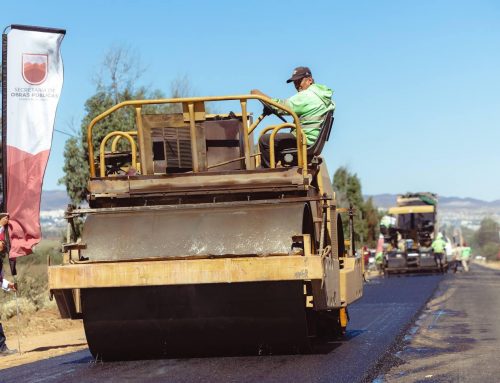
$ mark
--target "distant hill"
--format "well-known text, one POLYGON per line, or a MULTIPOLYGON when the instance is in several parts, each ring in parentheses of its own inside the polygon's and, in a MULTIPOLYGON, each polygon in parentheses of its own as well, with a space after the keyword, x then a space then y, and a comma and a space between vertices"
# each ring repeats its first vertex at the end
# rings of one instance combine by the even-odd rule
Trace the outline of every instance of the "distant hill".
MULTIPOLYGON (((438 203, 439 209, 494 209, 492 210, 500 209, 500 200, 496 200, 490 202, 472 198, 448 197, 438 196, 438 203)), ((367 198, 372 197, 374 203, 377 207, 386 209, 396 205, 397 194, 379 194, 375 195, 367 195, 363 197, 367 198)))
POLYGON ((373 200, 374 205, 378 207, 379 208, 387 209, 392 206, 396 206, 396 201, 397 195, 393 194, 379 194, 377 195, 366 195, 364 196, 365 200, 371 197, 373 200))
POLYGON ((491 202, 481 200, 472 198, 445 197, 439 198, 439 203, 443 206, 450 208, 468 208, 466 209, 473 208, 492 208, 496 209, 500 208, 500 200, 491 201, 491 202))
POLYGON ((43 190, 41 200, 41 211, 58 210, 62 209, 65 210, 67 206, 70 202, 70 200, 65 190, 43 190))
MULTIPOLYGON (((439 196, 438 199, 439 209, 491 209, 495 210, 500 209, 500 200, 496 200, 490 202, 472 198, 447 197, 439 196)), ((45 190, 42 192, 41 209, 42 211, 66 209, 67 205, 71 202, 65 190, 45 190)), ((369 195, 364 195, 365 199, 371 197, 372 197, 375 205, 380 208, 386 209, 396 205, 397 194, 383 193, 385 194, 369 195)))
MULTIPOLYGON (((481 220, 486 216, 492 217, 500 223, 500 200, 489 202, 472 198, 446 197, 438 196, 438 212, 440 216, 440 221, 444 224, 466 226, 474 230, 478 230, 481 220)), ((41 209, 41 221, 44 238, 60 238, 66 224, 61 210, 66 210, 67 206, 70 202, 65 190, 45 190, 42 192, 41 209)), ((378 208, 387 209, 392 206, 396 205, 397 194, 386 194, 366 195, 365 198, 372 197, 374 203, 378 208)))
MULTIPOLYGON (((500 200, 497 200, 489 202, 474 198, 444 197, 438 196, 439 209, 462 210, 476 209, 481 210, 500 210, 500 200)), ((42 203, 41 210, 65 210, 70 201, 68 196, 65 190, 44 190, 42 193, 42 203)), ((364 195, 365 199, 372 196, 375 206, 385 209, 396 205, 397 194, 393 194, 385 193, 386 194, 364 195)))

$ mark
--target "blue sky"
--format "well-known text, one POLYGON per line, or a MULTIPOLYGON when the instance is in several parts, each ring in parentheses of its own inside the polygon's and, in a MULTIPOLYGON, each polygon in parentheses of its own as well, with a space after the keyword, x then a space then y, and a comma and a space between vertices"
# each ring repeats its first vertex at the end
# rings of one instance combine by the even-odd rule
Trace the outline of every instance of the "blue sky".
MULTIPOLYGON (((294 93, 293 86, 284 83, 295 66, 306 65, 312 69, 315 80, 333 88, 337 106, 332 136, 324 151, 330 172, 341 166, 347 166, 360 177, 364 194, 399 193, 410 191, 432 191, 444 196, 474 197, 489 200, 500 199, 500 3, 496 1, 309 1, 154 1, 10 1, 1 2, 0 28, 13 24, 24 24, 63 28, 67 30, 62 49, 65 71, 65 81, 56 119, 56 129, 69 132, 72 120, 78 127, 83 116, 84 101, 94 93, 93 74, 99 70, 104 55, 112 45, 126 45, 138 53, 147 70, 141 82, 168 94, 171 80, 187 74, 197 95, 243 94, 256 87, 274 97, 288 97, 294 93)), ((62 170, 65 135, 56 132, 43 189, 56 189, 62 170)))

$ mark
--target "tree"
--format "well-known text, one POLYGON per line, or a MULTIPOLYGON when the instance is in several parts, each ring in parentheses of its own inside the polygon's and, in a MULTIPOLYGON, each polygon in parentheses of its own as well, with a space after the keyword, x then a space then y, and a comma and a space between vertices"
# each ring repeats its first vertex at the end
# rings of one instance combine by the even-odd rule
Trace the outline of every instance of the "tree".
POLYGON ((480 224, 480 228, 478 230, 475 235, 475 239, 478 246, 482 247, 489 243, 500 243, 499 230, 500 230, 499 225, 496 221, 491 218, 487 217, 482 220, 480 224))
POLYGON ((495 259, 500 249, 500 225, 496 221, 491 218, 487 217, 482 220, 479 228, 475 234, 474 238, 478 248, 481 254, 487 258, 493 260, 495 259))
POLYGON ((100 70, 94 77, 94 81, 98 90, 110 95, 115 104, 121 102, 123 96, 134 92, 135 86, 145 71, 145 67, 141 63, 139 55, 131 50, 129 46, 112 46, 108 51, 103 60, 100 70))
POLYGON ((472 229, 465 226, 462 226, 460 229, 462 239, 458 236, 458 232, 456 236, 455 234, 455 239, 456 243, 459 243, 460 241, 461 240, 471 246, 471 247, 478 248, 478 246, 476 242, 476 231, 472 229))
POLYGON ((59 180, 59 184, 65 184, 67 192, 70 199, 74 205, 79 205, 86 197, 86 188, 81 186, 86 185, 89 176, 88 166, 86 166, 85 154, 82 147, 80 139, 76 137, 71 137, 66 141, 64 153, 65 159, 63 170, 65 175, 59 180))
MULTIPOLYGON (((156 90, 150 91, 145 87, 137 85, 139 80, 145 69, 141 64, 138 56, 125 47, 112 47, 104 57, 101 70, 94 78, 97 92, 85 102, 85 115, 81 122, 81 128, 75 139, 71 138, 66 142, 64 155, 65 161, 63 168, 65 174, 58 182, 65 185, 69 197, 74 205, 80 205, 86 198, 89 174, 88 167, 88 156, 87 127, 94 118, 118 103, 129 100, 140 99, 153 99, 164 98, 163 92, 156 90)), ((112 131, 126 131, 135 130, 135 110, 131 108, 122 108, 98 123, 95 128, 92 140, 93 148, 98 148, 105 135, 112 131)), ((171 85, 172 97, 187 97, 192 90, 187 75, 174 80, 171 85)), ((173 105, 156 105, 143 107, 143 113, 168 113, 175 112, 179 106, 173 105)), ((126 146, 125 140, 119 142, 126 146)), ((96 157, 99 151, 94 150, 96 157)))
POLYGON ((367 245, 372 248, 376 247, 380 229, 380 221, 381 217, 376 207, 373 203, 372 196, 364 203, 363 209, 364 215, 364 221, 366 222, 367 230, 367 236, 365 240, 367 245))
MULTIPOLYGON (((349 207, 351 204, 357 213, 355 213, 354 222, 355 240, 364 243, 367 237, 368 231, 367 222, 362 218, 365 214, 365 208, 361 188, 361 183, 357 175, 350 173, 346 167, 339 167, 335 173, 333 179, 333 188, 336 194, 337 203, 339 207, 349 207)), ((348 234, 348 220, 343 218, 344 232, 348 234)))
POLYGON ((498 259, 498 255, 500 252, 500 244, 491 242, 489 242, 482 247, 480 251, 481 251, 481 255, 492 261, 496 260, 500 260, 498 259))

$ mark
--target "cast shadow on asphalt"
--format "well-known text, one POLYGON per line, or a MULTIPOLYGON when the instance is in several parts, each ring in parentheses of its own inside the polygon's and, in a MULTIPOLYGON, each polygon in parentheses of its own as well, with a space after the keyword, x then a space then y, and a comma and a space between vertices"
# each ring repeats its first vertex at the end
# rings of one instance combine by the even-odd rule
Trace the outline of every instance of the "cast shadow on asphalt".
MULTIPOLYGON (((330 353, 347 342, 365 332, 365 330, 348 330, 343 338, 341 338, 331 341, 315 341, 312 346, 312 350, 308 353, 302 355, 325 355, 330 353)), ((90 354, 82 358, 62 363, 63 365, 82 364, 97 364, 104 363, 108 364, 113 363, 119 364, 124 362, 121 361, 105 362, 94 359, 90 354)), ((226 355, 226 357, 242 358, 240 357, 261 358, 265 356, 251 355, 226 355)), ((267 356, 273 356, 294 355, 296 354, 279 353, 271 355, 264 355, 267 356)), ((210 356, 205 357, 191 358, 181 358, 185 360, 194 359, 201 359, 210 358, 210 356)), ((180 360, 177 358, 167 358, 165 359, 180 360)))
POLYGON ((311 355, 323 355, 328 354, 345 343, 358 336, 362 334, 366 330, 348 330, 345 336, 341 338, 337 339, 333 341, 315 341, 312 346, 313 350, 307 354, 311 355))
POLYGON ((89 352, 88 356, 83 357, 79 359, 71 360, 66 362, 60 363, 63 365, 85 364, 95 363, 95 360, 89 352))
POLYGON ((387 279, 400 278, 420 278, 424 277, 442 275, 446 275, 446 273, 430 272, 415 272, 411 273, 410 272, 406 273, 391 273, 380 277, 383 278, 387 279))

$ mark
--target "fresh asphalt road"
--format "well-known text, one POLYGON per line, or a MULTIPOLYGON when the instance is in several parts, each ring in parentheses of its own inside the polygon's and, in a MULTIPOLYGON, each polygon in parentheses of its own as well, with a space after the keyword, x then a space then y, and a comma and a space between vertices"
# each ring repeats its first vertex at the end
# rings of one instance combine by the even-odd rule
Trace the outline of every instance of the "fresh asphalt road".
MULTIPOLYGON (((143 361, 95 363, 88 351, 77 352, 54 358, 0 371, 0 383, 38 382, 135 382, 299 382, 364 382, 375 373, 376 366, 385 354, 389 354, 398 337, 402 336, 420 310, 432 295, 443 277, 439 275, 415 275, 413 276, 392 276, 388 278, 375 278, 365 285, 364 297, 349 308, 350 321, 346 338, 341 341, 330 343, 314 354, 302 355, 278 355, 268 356, 174 359, 143 361)), ((133 342, 133 337, 130 333, 130 341, 133 342)))

